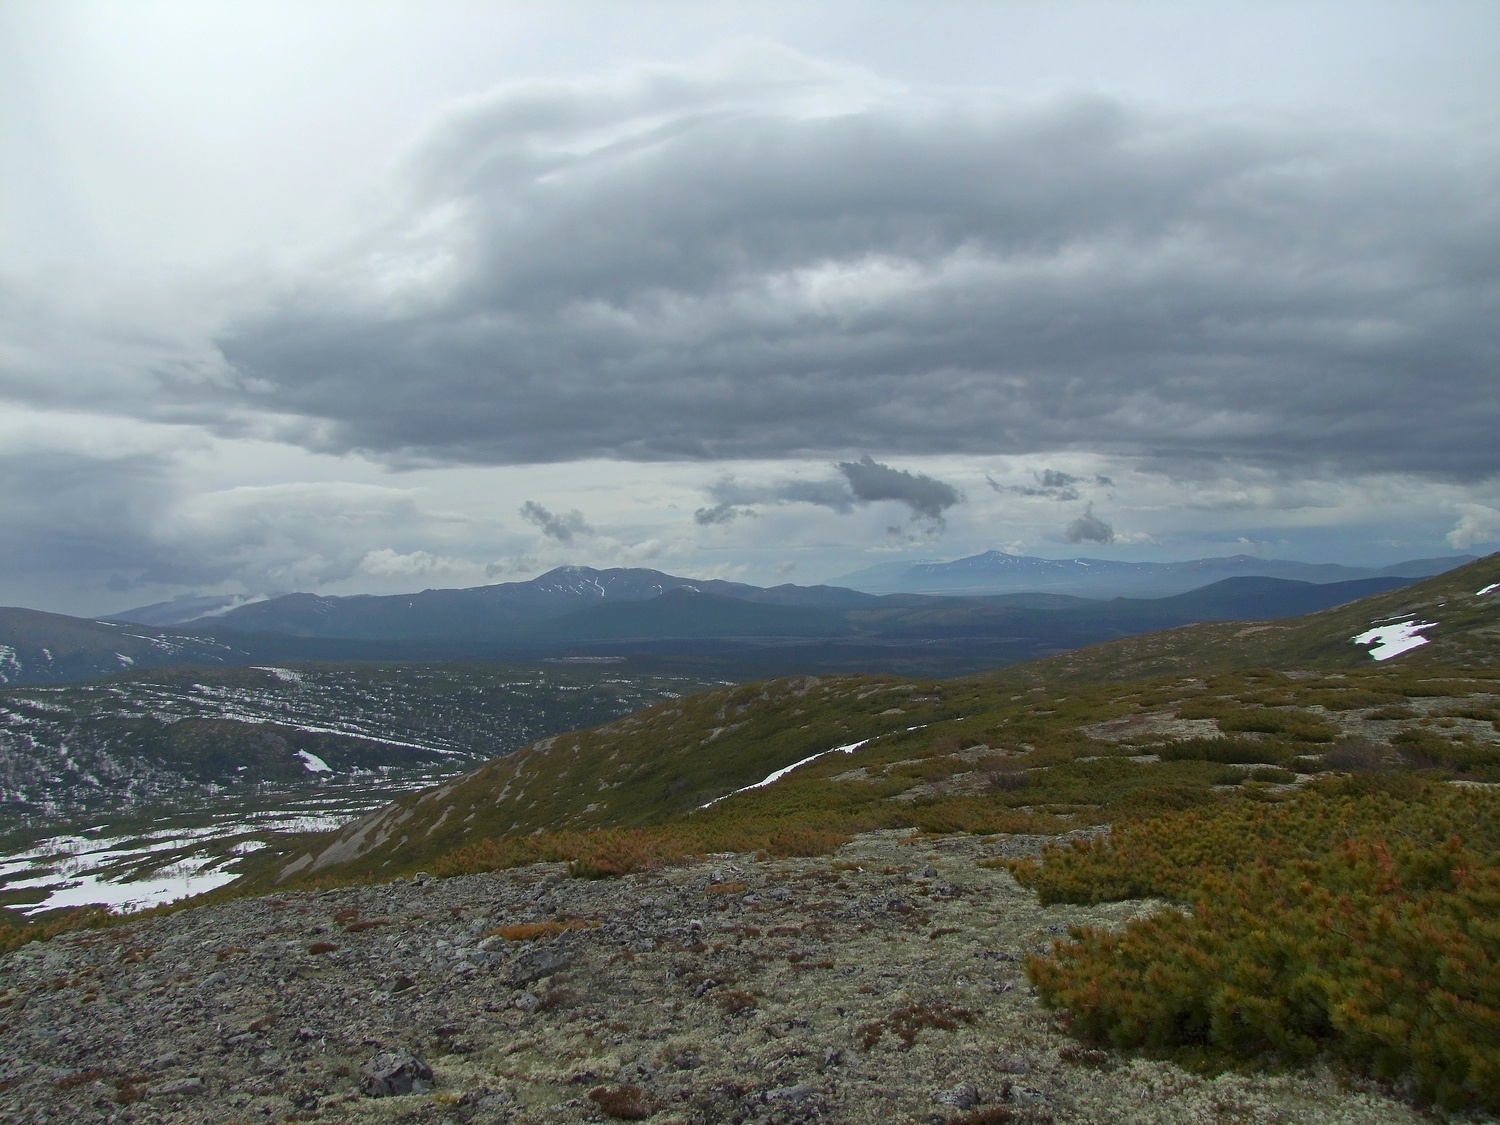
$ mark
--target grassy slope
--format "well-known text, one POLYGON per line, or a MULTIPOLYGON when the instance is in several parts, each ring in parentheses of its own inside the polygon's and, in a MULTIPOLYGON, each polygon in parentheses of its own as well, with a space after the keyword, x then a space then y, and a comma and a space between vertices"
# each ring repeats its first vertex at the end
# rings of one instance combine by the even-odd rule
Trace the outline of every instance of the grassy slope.
MULTIPOLYGON (((732 820, 857 827, 887 824, 990 832, 1032 818, 1033 827, 1069 827, 1219 800, 1225 792, 1251 792, 1292 775, 1251 774, 1251 765, 1312 772, 1341 737, 1373 738, 1375 755, 1488 778, 1495 731, 1484 718, 1448 720, 1409 708, 1404 718, 1374 719, 1376 713, 1398 714, 1411 698, 1451 697, 1451 706, 1487 715, 1500 675, 1500 597, 1476 598, 1478 588, 1500 580, 1500 555, 1421 583, 1303 618, 1272 624, 1205 624, 1117 641, 994 673, 945 682, 855 676, 806 677, 720 689, 647 709, 604 727, 544 740, 436 789, 405 797, 384 813, 379 832, 351 825, 323 866, 347 876, 378 876, 430 866, 451 850, 484 838, 556 830, 683 824, 704 835, 732 820), (1139 755, 1162 750, 1171 739, 1147 730, 1133 741, 1098 741, 1080 728, 1143 714, 1206 721, 1231 737, 1226 743, 1174 746, 1155 763, 1139 755), (1372 624, 1410 614, 1440 624, 1426 632, 1432 642, 1383 665, 1349 641, 1372 624), (740 794, 703 812, 698 807, 809 756, 861 739, 873 740, 856 754, 822 757, 768 788, 740 794), (853 768, 865 771, 859 778, 830 781, 853 768)), ((321 839, 306 855, 323 854, 329 842, 321 839)))

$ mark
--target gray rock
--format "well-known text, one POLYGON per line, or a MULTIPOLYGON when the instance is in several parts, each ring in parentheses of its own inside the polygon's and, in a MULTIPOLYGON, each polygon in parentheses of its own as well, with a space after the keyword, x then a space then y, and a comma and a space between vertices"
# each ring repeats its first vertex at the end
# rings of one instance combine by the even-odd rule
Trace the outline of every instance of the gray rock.
POLYGON ((801 1101, 811 1097, 815 1092, 812 1087, 805 1084, 799 1084, 793 1086, 771 1090, 766 1094, 767 1101, 801 1101))
POLYGON ((361 1067, 361 1091, 369 1097, 397 1096, 415 1093, 424 1093, 430 1090, 433 1074, 426 1063, 406 1051, 391 1050, 378 1053, 361 1067))
POLYGON ((977 1089, 972 1084, 962 1084, 940 1095, 938 1100, 942 1103, 963 1110, 970 1109, 981 1101, 977 1089))
POLYGON ((203 1094, 208 1092, 208 1088, 203 1079, 197 1076, 192 1076, 165 1083, 159 1086, 153 1087, 148 1090, 148 1097, 160 1097, 181 1096, 203 1094))
POLYGON ((512 963, 509 975, 511 984, 518 987, 539 979, 545 978, 563 970, 571 964, 571 958, 556 950, 547 947, 525 951, 518 955, 512 963))

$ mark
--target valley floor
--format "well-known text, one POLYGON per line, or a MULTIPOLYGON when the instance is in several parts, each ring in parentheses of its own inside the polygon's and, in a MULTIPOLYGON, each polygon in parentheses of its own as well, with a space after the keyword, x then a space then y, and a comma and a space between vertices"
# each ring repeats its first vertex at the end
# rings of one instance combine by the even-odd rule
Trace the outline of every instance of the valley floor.
POLYGON ((1369 1087, 1342 1083, 1326 1071, 1199 1076, 1164 1062, 1082 1048, 1033 997, 1020 962, 1077 923, 1114 925, 1152 903, 1041 907, 1004 872, 975 866, 984 857, 1033 853, 1039 838, 860 836, 831 857, 777 860, 728 855, 618 880, 568 880, 559 865, 241 900, 30 945, 0 960, 0 1121, 140 1122, 578 1122, 647 1117, 656 1122, 1417 1122, 1425 1116, 1369 1087), (361 1093, 362 1068, 383 1051, 408 1051, 432 1068, 431 1088, 397 1097, 361 1093))

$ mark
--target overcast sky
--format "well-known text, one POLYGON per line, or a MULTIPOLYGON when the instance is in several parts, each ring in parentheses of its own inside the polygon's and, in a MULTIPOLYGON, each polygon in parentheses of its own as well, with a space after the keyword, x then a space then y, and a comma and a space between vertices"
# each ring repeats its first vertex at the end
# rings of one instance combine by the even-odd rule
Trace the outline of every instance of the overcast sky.
POLYGON ((796 3, 89 2, 0 0, 0 603, 92 615, 191 593, 386 592, 523 579, 562 563, 647 566, 693 576, 810 584, 889 559, 949 559, 983 551, 1161 560, 1241 553, 1357 564, 1500 549, 1500 4, 1489 3, 800 2, 796 3))

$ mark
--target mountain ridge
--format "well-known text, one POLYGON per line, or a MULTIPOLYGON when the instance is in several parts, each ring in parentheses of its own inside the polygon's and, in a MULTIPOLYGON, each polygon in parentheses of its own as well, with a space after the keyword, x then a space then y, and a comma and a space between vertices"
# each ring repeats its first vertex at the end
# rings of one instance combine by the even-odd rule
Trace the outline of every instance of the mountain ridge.
POLYGON ((1241 555, 1161 563, 1082 558, 1048 559, 993 550, 946 562, 916 562, 902 568, 888 562, 831 580, 870 593, 976 594, 1043 591, 1107 598, 1117 596, 1158 597, 1183 593, 1225 578, 1260 576, 1321 583, 1379 577, 1425 578, 1473 561, 1473 555, 1407 560, 1385 567, 1351 567, 1338 564, 1314 564, 1241 555))
POLYGON ((829 587, 755 587, 731 583, 697 583, 650 571, 600 572, 573 568, 550 573, 546 582, 396 596, 337 599, 304 593, 242 607, 227 614, 169 628, 77 619, 25 610, 0 610, 0 684, 60 683, 169 664, 245 665, 260 662, 348 660, 454 661, 586 657, 634 657, 717 666, 716 678, 740 679, 796 672, 906 669, 914 674, 953 675, 1013 663, 1117 637, 1200 621, 1285 617, 1334 605, 1409 582, 1399 577, 1321 584, 1261 577, 1230 578, 1173 597, 1100 600, 1044 593, 973 596, 917 594, 873 595, 829 587))

